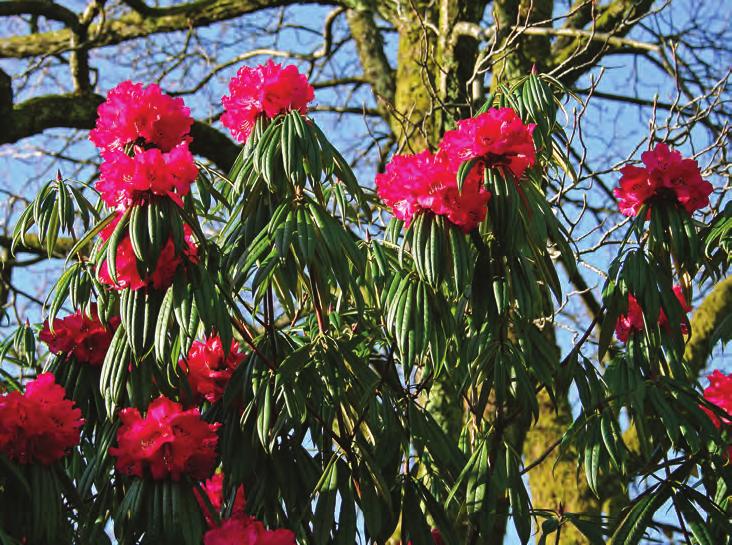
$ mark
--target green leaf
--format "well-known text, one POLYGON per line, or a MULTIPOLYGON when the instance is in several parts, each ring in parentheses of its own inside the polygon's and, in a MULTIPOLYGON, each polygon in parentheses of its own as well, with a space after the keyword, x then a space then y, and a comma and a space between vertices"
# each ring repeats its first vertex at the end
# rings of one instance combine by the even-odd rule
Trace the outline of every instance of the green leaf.
POLYGON ((335 522, 335 509, 338 486, 338 456, 334 454, 325 469, 316 487, 318 495, 313 522, 313 543, 327 543, 335 522))
POLYGON ((663 504, 668 498, 670 494, 670 486, 667 482, 658 486, 654 489, 650 489, 642 496, 634 501, 632 505, 620 523, 611 537, 607 545, 637 545, 641 540, 655 513, 663 504))

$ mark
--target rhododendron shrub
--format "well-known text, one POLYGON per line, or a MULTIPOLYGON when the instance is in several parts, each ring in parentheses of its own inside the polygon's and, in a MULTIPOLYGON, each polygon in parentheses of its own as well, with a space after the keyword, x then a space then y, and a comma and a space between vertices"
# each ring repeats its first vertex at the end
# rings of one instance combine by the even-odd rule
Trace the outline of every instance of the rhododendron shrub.
POLYGON ((729 532, 729 376, 714 372, 705 391, 695 380, 701 366, 686 351, 700 311, 686 318, 710 284, 728 273, 729 217, 700 211, 711 195, 696 163, 659 144, 642 156, 644 166, 596 174, 611 183, 620 179, 619 209, 602 217, 601 248, 610 248, 603 288, 589 284, 577 295, 591 302, 593 318, 555 347, 553 331, 568 327, 558 314, 574 300, 566 287, 584 281, 576 221, 561 208, 560 191, 583 184, 566 152, 570 139, 555 113, 572 94, 551 77, 532 74, 500 87, 466 119, 451 119, 452 104, 439 111, 440 126, 452 127, 441 140, 426 132, 390 148, 375 182, 358 178, 318 125, 313 88, 297 67, 268 63, 233 73, 220 122, 243 145, 228 174, 196 163, 190 151, 213 143, 192 141, 189 109, 156 87, 125 82, 109 93, 91 137, 103 158, 95 192, 57 176, 19 218, 16 244, 36 229, 50 257, 61 253, 60 237, 71 240, 65 267, 49 296, 47 321, 24 324, 1 346, 0 417, 0 542, 40 545, 106 543, 109 532, 120 545, 297 545, 402 543, 448 545, 490 542, 511 523, 519 542, 555 543, 576 531, 593 544, 636 545, 648 528, 672 514, 672 528, 694 528, 699 543, 726 543, 729 532), (561 505, 544 505, 527 490, 527 473, 569 457, 581 467, 579 489, 607 500, 607 482, 634 482, 633 494, 613 513, 575 513, 561 505), (569 393, 576 402, 562 417, 575 420, 541 452, 523 452, 521 438, 546 417, 569 393), (458 419, 444 410, 459 406, 458 419))

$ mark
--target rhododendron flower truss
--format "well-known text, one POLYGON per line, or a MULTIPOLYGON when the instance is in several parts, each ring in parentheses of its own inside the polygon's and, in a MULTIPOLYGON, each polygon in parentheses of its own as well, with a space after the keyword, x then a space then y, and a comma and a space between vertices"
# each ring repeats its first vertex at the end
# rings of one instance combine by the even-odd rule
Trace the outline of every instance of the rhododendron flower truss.
POLYGON ((619 186, 614 190, 621 212, 627 216, 636 216, 644 205, 651 205, 664 200, 680 204, 689 214, 709 204, 709 196, 713 189, 712 185, 702 178, 698 164, 695 160, 682 158, 680 152, 670 150, 666 144, 658 143, 653 150, 644 152, 641 157, 645 167, 629 165, 621 170, 622 175, 619 186))
POLYGON ((123 210, 134 204, 142 203, 154 196, 166 196, 183 208, 182 197, 188 194, 191 186, 199 173, 187 144, 181 144, 164 154, 158 149, 143 149, 136 146, 134 156, 130 156, 121 150, 112 150, 101 153, 104 160, 100 168, 100 178, 95 187, 100 193, 103 200, 110 208, 123 210))
POLYGON ((501 169, 504 173, 509 172, 518 180, 522 177, 526 169, 535 164, 536 152, 533 138, 534 124, 525 124, 512 108, 489 109, 475 117, 458 121, 457 129, 445 132, 440 148, 447 156, 451 165, 456 169, 466 161, 475 160, 483 167, 501 169))
POLYGON ((234 371, 246 356, 240 352, 238 343, 232 340, 229 353, 225 354, 220 337, 214 336, 203 342, 197 341, 193 342, 185 359, 180 360, 179 365, 185 373, 192 392, 197 401, 204 399, 211 403, 215 403, 223 396, 224 390, 234 371))
POLYGON ((642 331, 645 327, 642 309, 637 300, 632 294, 628 294, 628 305, 627 314, 619 316, 616 326, 616 337, 622 342, 626 343, 629 339, 631 334, 637 332, 642 331))
POLYGON ((53 463, 66 455, 68 451, 79 443, 80 429, 83 424, 80 410, 74 407, 74 403, 65 398, 65 389, 56 383, 52 373, 43 373, 34 380, 28 383, 24 395, 16 391, 0 396, 0 451, 11 459, 23 464, 36 463, 48 465, 53 463))
POLYGON ((224 113, 221 118, 222 123, 229 129, 233 137, 240 142, 246 142, 258 118, 261 114, 271 119, 280 114, 292 111, 298 111, 303 115, 307 113, 308 104, 314 99, 314 88, 309 84, 305 75, 300 73, 294 65, 281 65, 270 60, 266 63, 253 68, 241 67, 229 83, 229 94, 222 98, 224 113))
POLYGON ((110 454, 116 458, 116 468, 123 474, 142 477, 148 474, 154 479, 159 480, 169 477, 176 481, 185 476, 195 480, 203 480, 209 477, 213 471, 216 462, 217 430, 220 424, 210 424, 203 420, 198 409, 183 410, 181 405, 161 395, 150 404, 144 418, 136 408, 124 408, 119 414, 121 425, 117 433, 118 446, 109 449, 110 454))
POLYGON ((208 530, 204 536, 204 545, 296 545, 295 535, 292 531, 284 529, 269 530, 258 520, 248 517, 233 517, 222 522, 220 526, 208 530))
MULTIPOLYGON (((202 483, 202 488, 211 507, 216 513, 221 514, 225 499, 223 487, 224 481, 224 474, 220 472, 214 474, 211 478, 202 483)), ((241 484, 236 491, 233 505, 231 506, 230 515, 231 518, 237 518, 246 516, 245 512, 246 506, 245 488, 241 484)), ((196 488, 196 497, 209 527, 215 526, 217 522, 210 516, 209 507, 196 488)))
MULTIPOLYGON (((709 402, 726 412, 727 416, 719 417, 716 413, 705 407, 701 407, 708 415, 716 427, 727 426, 732 426, 732 375, 727 375, 716 369, 708 378, 710 384, 703 392, 704 398, 709 402)), ((727 457, 732 459, 732 443, 728 449, 727 457)))
MULTIPOLYGON (((681 309, 684 314, 688 314, 693 308, 687 302, 683 292, 683 288, 679 285, 674 285, 673 290, 674 294, 679 303, 681 309)), ((671 330, 671 325, 667 316, 662 308, 659 315, 659 325, 666 330, 671 330)), ((683 335, 687 335, 689 332, 689 325, 687 319, 682 319, 680 323, 676 324, 675 329, 678 329, 683 335)))
POLYGON ((376 176, 376 186, 379 197, 392 209, 395 216, 409 225, 416 214, 422 211, 430 211, 435 214, 444 216, 466 233, 472 230, 485 219, 488 201, 491 195, 482 185, 482 171, 475 167, 468 175, 460 191, 457 185, 457 170, 442 153, 433 154, 427 150, 415 155, 395 155, 386 167, 385 172, 376 176))
POLYGON ((112 317, 107 325, 102 324, 98 317, 96 304, 91 304, 89 310, 90 315, 80 310, 66 317, 54 319, 52 323, 52 329, 47 319, 39 335, 40 340, 48 345, 50 351, 57 354, 75 358, 78 362, 98 366, 102 364, 107 350, 111 342, 114 332, 120 321, 118 317, 112 317))
MULTIPOLYGON (((100 265, 98 275, 101 282, 117 290, 127 289, 136 290, 147 287, 152 287, 158 290, 163 290, 171 285, 179 268, 186 263, 194 264, 198 262, 198 249, 193 241, 191 228, 184 224, 184 240, 185 244, 181 256, 176 250, 173 238, 169 237, 167 241, 162 247, 154 267, 148 274, 140 273, 140 267, 131 242, 129 234, 124 234, 117 247, 115 264, 116 270, 116 279, 112 278, 106 258, 100 265)), ((121 217, 119 215, 116 220, 111 223, 100 232, 100 237, 105 241, 111 237, 121 217)))
MULTIPOLYGON (((433 543, 435 545, 444 545, 444 542, 442 538, 440 530, 436 528, 432 528, 431 532, 433 543)), ((407 542, 407 545, 412 545, 412 541, 411 540, 407 542)))
POLYGON ((155 147, 167 153, 179 144, 190 141, 189 132, 193 121, 190 115, 190 111, 184 104, 183 99, 171 97, 163 93, 157 84, 146 85, 125 81, 110 90, 105 101, 99 106, 96 126, 90 133, 89 138, 100 150, 123 150, 128 144, 135 144, 145 147, 155 147))
MULTIPOLYGON (((638 301, 632 294, 628 294, 628 308, 627 313, 619 317, 616 324, 616 337, 622 342, 627 343, 632 334, 644 330, 645 324, 643 314, 643 310, 638 301)), ((682 287, 678 285, 673 287, 673 292, 679 303, 683 312, 688 313, 691 309, 684 296, 682 287)), ((658 322, 660 327, 668 331, 671 329, 668 318, 662 308, 659 313, 658 322)), ((675 327, 684 335, 688 334, 688 324, 685 319, 675 327)))

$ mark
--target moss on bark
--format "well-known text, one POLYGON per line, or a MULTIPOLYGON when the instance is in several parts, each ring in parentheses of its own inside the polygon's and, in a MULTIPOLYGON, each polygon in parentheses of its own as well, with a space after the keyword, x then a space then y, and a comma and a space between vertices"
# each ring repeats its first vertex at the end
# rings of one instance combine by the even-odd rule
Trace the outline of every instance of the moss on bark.
POLYGON ((712 341, 714 334, 722 320, 732 315, 732 275, 716 284, 712 291, 707 295, 694 313, 691 320, 691 337, 686 345, 685 358, 696 372, 700 373, 704 368, 713 348, 712 341))
MULTIPOLYGON (((559 512, 580 512, 599 515, 600 509, 598 502, 588 488, 583 474, 577 471, 577 452, 570 449, 565 457, 557 461, 556 450, 529 472, 529 480, 530 494, 534 508, 552 510, 559 512)), ((565 394, 558 399, 558 407, 554 407, 546 391, 539 393, 540 415, 538 422, 529 430, 524 443, 524 453, 527 463, 531 463, 540 458, 548 448, 561 439, 573 420, 569 403, 565 394)), ((587 540, 574 526, 564 525, 558 545, 586 545, 587 540)))

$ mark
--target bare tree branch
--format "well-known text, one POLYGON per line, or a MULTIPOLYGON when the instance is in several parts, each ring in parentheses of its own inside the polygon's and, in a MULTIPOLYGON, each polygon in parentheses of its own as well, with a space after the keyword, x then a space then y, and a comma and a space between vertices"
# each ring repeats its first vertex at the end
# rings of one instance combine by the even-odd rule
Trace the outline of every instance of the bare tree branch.
MULTIPOLYGON (((107 46, 150 35, 206 26, 216 22, 235 18, 242 15, 264 9, 303 3, 296 0, 217 0, 212 2, 194 2, 186 5, 184 9, 171 14, 150 17, 137 11, 132 11, 112 20, 89 26, 90 43, 95 47, 107 46)), ((73 31, 66 29, 0 39, 0 58, 24 58, 39 55, 57 54, 69 50, 73 31)), ((310 4, 333 5, 342 4, 347 7, 348 1, 324 0, 312 0, 310 4)), ((27 2, 37 4, 47 4, 47 2, 27 2)))

